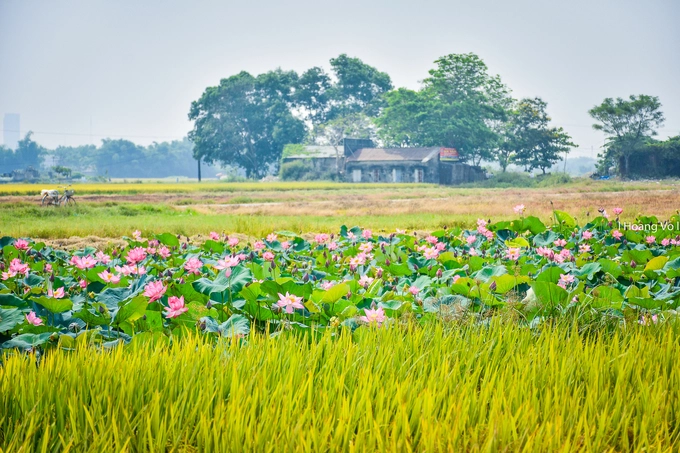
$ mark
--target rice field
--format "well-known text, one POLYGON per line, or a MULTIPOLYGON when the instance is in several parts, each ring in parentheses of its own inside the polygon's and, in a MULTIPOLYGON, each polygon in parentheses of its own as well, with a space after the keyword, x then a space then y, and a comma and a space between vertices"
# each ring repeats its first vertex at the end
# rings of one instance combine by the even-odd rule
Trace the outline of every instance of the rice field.
POLYGON ((485 328, 462 325, 429 324, 424 327, 409 323, 387 329, 357 330, 354 336, 326 334, 314 342, 300 335, 282 335, 274 339, 256 335, 243 342, 220 342, 216 347, 195 336, 169 345, 137 337, 131 346, 98 351, 84 344, 72 352, 55 351, 41 357, 33 355, 5 357, 0 372, 0 449, 4 452, 27 451, 418 451, 512 451, 535 452, 558 451, 676 451, 680 436, 678 419, 680 384, 680 347, 677 326, 633 326, 588 335, 567 324, 533 330, 497 323, 485 328))

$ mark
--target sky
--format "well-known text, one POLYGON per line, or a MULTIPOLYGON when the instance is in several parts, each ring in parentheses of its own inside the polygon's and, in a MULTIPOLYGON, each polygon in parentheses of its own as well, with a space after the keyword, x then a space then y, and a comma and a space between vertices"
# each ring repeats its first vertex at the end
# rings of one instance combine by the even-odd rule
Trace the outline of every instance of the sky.
POLYGON ((21 132, 34 131, 34 139, 45 146, 97 144, 105 137, 126 138, 141 144, 182 138, 193 127, 187 116, 191 102, 199 98, 206 87, 219 84, 219 80, 244 70, 256 74, 279 68, 301 72, 315 65, 329 69, 329 59, 345 52, 389 74, 397 87, 418 88, 438 57, 453 53, 477 53, 486 63, 491 73, 500 75, 516 98, 539 96, 545 100, 554 125, 564 127, 580 147, 572 154, 595 157, 605 137, 593 128, 587 111, 605 98, 644 94, 659 96, 667 120, 659 133, 660 139, 680 133, 680 0, 571 0, 562 2, 539 0, 349 0, 329 2, 318 0, 242 0, 0 0, 0 115, 17 112, 21 117, 21 132))

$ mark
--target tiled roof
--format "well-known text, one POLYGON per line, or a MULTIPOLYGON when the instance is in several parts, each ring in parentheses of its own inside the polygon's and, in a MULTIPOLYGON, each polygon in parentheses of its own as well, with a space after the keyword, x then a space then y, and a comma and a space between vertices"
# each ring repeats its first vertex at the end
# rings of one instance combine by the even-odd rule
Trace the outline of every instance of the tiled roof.
POLYGON ((427 147, 423 148, 363 148, 358 150, 351 156, 347 158, 347 162, 358 161, 358 162, 367 161, 410 161, 427 162, 438 154, 441 149, 438 147, 427 147))

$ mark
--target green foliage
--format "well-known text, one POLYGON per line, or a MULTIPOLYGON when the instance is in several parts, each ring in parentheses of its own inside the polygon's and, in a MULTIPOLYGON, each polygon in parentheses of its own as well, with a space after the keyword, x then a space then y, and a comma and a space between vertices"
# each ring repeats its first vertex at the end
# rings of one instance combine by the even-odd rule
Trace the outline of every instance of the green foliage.
POLYGON ((646 95, 631 95, 628 100, 620 98, 615 99, 607 98, 599 105, 592 108, 588 112, 597 123, 593 125, 594 129, 603 131, 607 137, 607 146, 601 159, 607 161, 616 161, 620 159, 622 164, 618 167, 621 176, 628 177, 635 172, 630 163, 630 158, 633 153, 644 145, 649 138, 657 134, 656 129, 664 123, 664 116, 661 110, 661 104, 658 97, 646 95))

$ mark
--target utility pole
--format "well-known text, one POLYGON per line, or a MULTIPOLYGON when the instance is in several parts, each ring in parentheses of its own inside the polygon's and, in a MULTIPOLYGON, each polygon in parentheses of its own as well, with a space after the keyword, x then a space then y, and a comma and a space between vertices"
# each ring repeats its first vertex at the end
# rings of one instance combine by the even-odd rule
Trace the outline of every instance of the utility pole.
POLYGON ((201 182, 201 156, 198 156, 197 160, 198 166, 198 182, 201 182))

